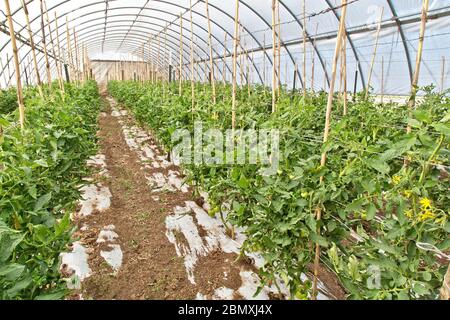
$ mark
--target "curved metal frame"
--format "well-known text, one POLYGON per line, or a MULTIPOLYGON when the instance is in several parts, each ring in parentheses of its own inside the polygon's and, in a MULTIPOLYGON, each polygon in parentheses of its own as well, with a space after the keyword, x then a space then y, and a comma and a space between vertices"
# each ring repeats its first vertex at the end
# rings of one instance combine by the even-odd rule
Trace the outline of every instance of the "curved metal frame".
MULTIPOLYGON (((148 37, 143 36, 145 32, 137 29, 143 27, 135 25, 140 17, 154 19, 158 22, 168 20, 149 15, 142 14, 147 10, 151 12, 156 11, 175 17, 174 21, 170 22, 169 26, 180 26, 176 22, 179 16, 170 12, 160 9, 146 7, 150 0, 144 1, 145 5, 138 7, 124 7, 110 8, 110 3, 121 0, 102 0, 89 3, 61 14, 57 18, 59 19, 95 5, 105 4, 105 9, 88 13, 83 16, 105 12, 104 16, 78 23, 76 18, 70 21, 77 28, 93 21, 104 19, 105 22, 88 26, 77 31, 85 32, 80 40, 88 41, 89 48, 100 48, 104 51, 107 35, 108 26, 119 27, 117 28, 128 27, 127 33, 121 33, 122 39, 120 45, 116 48, 116 52, 122 51, 122 49, 131 50, 126 52, 132 52, 144 46, 144 57, 155 61, 158 66, 168 67, 164 65, 167 57, 163 54, 162 61, 157 61, 155 54, 156 47, 149 48, 144 44, 148 43, 148 37), (128 14, 119 16, 132 16, 134 20, 121 20, 112 21, 108 19, 119 15, 108 15, 113 10, 131 9, 140 9, 139 14, 128 14), (97 33, 86 31, 99 25, 103 25, 103 31, 97 33), (119 23, 127 23, 132 22, 127 25, 115 25, 119 23)), ((402 40, 408 67, 409 75, 412 79, 413 71, 411 53, 408 47, 404 29, 392 0, 385 0, 393 16, 392 21, 394 21, 402 40)), ((168 28, 168 45, 175 58, 180 58, 180 54, 177 43, 172 39, 179 39, 179 31, 168 28)), ((330 80, 321 52, 314 43, 314 38, 306 31, 307 37, 318 57, 328 84, 330 80)), ((353 41, 351 35, 347 34, 348 42, 357 61, 363 87, 366 85, 365 76, 360 62, 360 58, 353 41)), ((271 30, 271 25, 264 17, 244 0, 239 0, 241 4, 259 19, 271 30)), ((280 5, 284 8, 303 31, 304 26, 284 0, 279 0, 280 5)), ((155 26, 155 28, 144 28, 157 34, 162 32, 166 27, 153 22, 145 21, 139 21, 146 26, 155 26)), ((207 35, 207 30, 199 24, 194 22, 194 26, 202 32, 196 32, 195 36, 203 43, 207 45, 205 38, 199 35, 203 32, 207 35)), ((334 8, 330 0, 325 0, 326 5, 338 21, 341 18, 338 9, 334 8)), ((218 55, 218 50, 213 48, 215 56, 215 65, 221 74, 223 64, 220 59, 223 55, 218 55)), ((226 18, 234 22, 234 17, 216 5, 209 3, 210 7, 220 12, 226 18)), ((185 11, 190 8, 165 0, 153 0, 151 1, 170 5, 185 11)), ((197 57, 208 56, 207 52, 199 43, 195 43, 196 48, 195 53, 197 57)), ((204 0, 199 0, 193 5, 192 13, 204 19, 207 17, 198 9, 193 8, 199 3, 204 3, 204 0)), ((241 23, 243 29, 262 50, 262 45, 254 35, 241 23)), ((211 35, 224 50, 224 56, 230 53, 226 45, 216 37, 217 33, 211 35)), ((261 82, 263 81, 260 71, 253 59, 248 57, 261 82)), ((295 58, 282 39, 282 45, 295 66, 295 58)), ((48 9, 52 11, 63 5, 71 2, 71 0, 63 0, 48 9)), ((233 38, 231 34, 213 18, 211 22, 217 27, 233 38)), ((20 61, 22 65, 31 54, 31 47, 20 61)), ((67 43, 65 32, 61 33, 61 43, 64 47, 67 43)), ((303 87, 307 87, 297 68, 297 74, 303 87)), ((9 38, 0 49, 0 53, 11 43, 9 38)), ((38 68, 40 73, 43 67, 43 56, 41 55, 38 68)), ((191 40, 185 35, 191 33, 185 26, 187 32, 183 37, 183 43, 191 40)), ((200 66, 200 70, 205 73, 209 70, 210 66, 206 64, 205 67, 200 66)), ((27 26, 22 26, 15 32, 19 34, 25 31, 27 26)), ((12 14, 13 18, 22 9, 20 5, 12 14)), ((266 49, 265 54, 269 60, 269 64, 274 64, 266 49)), ((11 84, 15 71, 13 71, 7 85, 11 84)), ((39 14, 31 20, 31 24, 40 18, 39 14)), ((28 43, 22 43, 19 48, 29 47, 28 43)), ((59 31, 66 26, 65 22, 58 27, 59 31)), ((28 5, 37 0, 24 0, 28 5)), ((57 58, 51 59, 53 69, 57 58)), ((188 50, 184 49, 182 54, 184 59, 188 50)), ((231 71, 229 64, 225 62, 227 70, 231 71)), ((121 37, 116 37, 113 43, 115 43, 121 37)), ((10 65, 12 57, 5 64, 10 65)), ((34 32, 35 36, 39 34, 39 30, 34 32)), ((118 29, 118 33, 126 30, 118 29)), ((0 76, 5 72, 1 69, 0 76)), ((55 28, 51 32, 56 32, 55 28)), ((161 50, 161 45, 157 50, 161 50)), ((186 70, 182 73, 187 74, 186 70)), ((55 22, 54 18, 51 23, 55 22)), ((25 73, 25 69, 21 73, 25 73)))
MULTIPOLYGON (((351 37, 347 32, 346 35, 349 44, 355 57, 357 62, 360 75, 361 82, 363 88, 366 88, 366 83, 363 71, 361 65, 358 53, 357 54, 356 48, 351 37)), ((340 15, 337 11, 332 5, 330 1, 331 0, 325 0, 328 6, 332 11, 338 22, 340 21, 340 15)))
MULTIPOLYGON (((330 81, 328 73, 323 58, 313 40, 307 30, 305 28, 305 33, 318 57, 327 80, 328 85, 330 85, 330 81)), ((293 12, 282 0, 278 0, 279 2, 295 20, 302 30, 304 29, 303 23, 297 18, 293 12)), ((297 73, 298 75, 298 71, 297 69, 297 73)))
POLYGON ((397 12, 394 7, 391 0, 386 0, 389 7, 392 13, 396 23, 397 24, 399 33, 402 40, 408 65, 408 69, 411 83, 413 79, 413 74, 412 61, 408 47, 406 42, 406 38, 404 33, 403 28, 399 20, 397 12))

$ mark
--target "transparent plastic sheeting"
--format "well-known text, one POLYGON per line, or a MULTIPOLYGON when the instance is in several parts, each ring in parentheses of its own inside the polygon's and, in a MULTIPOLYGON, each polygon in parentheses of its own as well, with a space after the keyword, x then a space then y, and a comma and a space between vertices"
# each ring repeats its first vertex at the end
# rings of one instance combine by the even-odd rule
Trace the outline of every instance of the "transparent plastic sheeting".
MULTIPOLYGON (((162 70, 168 70, 169 63, 178 66, 180 54, 180 13, 183 17, 183 76, 189 77, 191 30, 189 8, 190 0, 100 0, 47 0, 53 37, 56 42, 55 12, 58 18, 59 32, 64 54, 68 55, 66 36, 66 16, 71 31, 75 28, 78 35, 79 48, 86 44, 91 59, 114 60, 141 60, 152 61, 162 70), (163 46, 166 34, 167 47, 163 46)), ((369 69, 374 48, 376 31, 381 9, 384 8, 378 51, 375 61, 371 85, 378 94, 381 90, 383 72, 385 94, 399 95, 408 93, 417 53, 422 0, 349 0, 346 27, 348 32, 347 55, 348 91, 353 90, 356 70, 360 71, 356 88, 361 91, 367 84, 369 69)), ((303 74, 303 17, 302 0, 280 0, 281 39, 284 45, 281 51, 281 80, 289 87, 293 86, 295 63, 298 63, 297 89, 304 86, 318 90, 328 86, 327 81, 331 75, 331 66, 341 11, 340 0, 306 0, 306 33, 308 37, 306 55, 306 74, 303 74), (314 82, 312 82, 312 64, 315 60, 314 82)), ((249 51, 249 63, 253 76, 250 80, 255 83, 265 82, 270 87, 272 72, 272 0, 245 0, 240 2, 241 46, 249 51)), ((450 0, 431 0, 430 5, 419 86, 433 84, 448 89, 450 82, 450 0)), ((231 80, 235 6, 235 0, 208 0, 212 27, 213 54, 216 67, 215 75, 218 80, 222 80, 225 69, 227 81, 231 80)), ((208 31, 205 0, 192 0, 194 52, 195 61, 200 61, 197 78, 204 79, 209 72, 209 63, 202 63, 209 60, 208 31)), ((4 5, 2 0, 0 6, 2 23, 0 37, 0 56, 3 67, 0 82, 2 87, 15 84, 14 67, 4 5)), ((42 48, 40 0, 27 0, 31 25, 38 48, 42 48)), ((28 39, 25 16, 20 1, 10 1, 16 32, 24 39, 28 39)), ((34 82, 33 71, 29 46, 19 42, 22 73, 26 68, 30 84, 34 82)), ((41 76, 45 77, 45 67, 43 54, 39 52, 38 57, 41 76)), ((50 37, 46 27, 47 46, 51 54, 50 37)), ((51 58, 52 72, 56 75, 55 63, 51 58)))

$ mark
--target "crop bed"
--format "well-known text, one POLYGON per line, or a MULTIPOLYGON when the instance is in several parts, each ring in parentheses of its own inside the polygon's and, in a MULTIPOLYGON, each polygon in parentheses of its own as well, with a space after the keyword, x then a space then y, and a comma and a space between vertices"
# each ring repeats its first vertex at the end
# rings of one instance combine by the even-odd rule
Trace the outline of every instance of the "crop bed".
MULTIPOLYGON (((66 84, 65 93, 46 87, 44 97, 40 98, 35 88, 28 89, 26 93, 26 113, 27 119, 24 132, 17 125, 18 111, 11 113, 16 107, 7 106, 4 99, 1 105, 2 111, 0 118, 1 133, 0 138, 0 299, 56 299, 64 297, 67 291, 65 282, 61 280, 60 269, 60 255, 71 241, 73 227, 70 221, 70 214, 74 211, 77 201, 80 197, 80 188, 83 184, 82 178, 89 172, 85 161, 96 152, 97 115, 101 106, 96 82, 88 82, 82 85, 66 84)), ((13 90, 1 93, 4 97, 10 97, 13 90)))
MULTIPOLYGON (((231 210, 224 222, 231 231, 236 226, 245 228, 248 238, 243 247, 244 253, 261 252, 266 262, 260 274, 264 284, 273 284, 279 275, 287 283, 294 297, 304 300, 310 296, 312 283, 300 275, 310 273, 314 259, 314 245, 319 244, 323 251, 321 258, 322 265, 335 274, 351 299, 431 299, 437 297, 447 268, 445 257, 450 249, 449 195, 448 191, 449 173, 450 100, 443 94, 433 93, 433 88, 425 88, 425 98, 411 115, 405 106, 394 104, 381 105, 358 96, 355 102, 349 103, 349 115, 343 116, 341 102, 337 102, 333 115, 330 139, 326 144, 322 143, 325 120, 326 94, 309 94, 305 102, 300 94, 282 91, 279 99, 276 113, 271 113, 271 94, 263 87, 242 87, 237 92, 238 103, 236 127, 240 129, 276 129, 280 131, 282 159, 276 176, 264 176, 259 174, 260 165, 185 165, 188 178, 197 188, 208 192, 212 216, 221 213, 225 204, 230 204, 231 210), (320 166, 321 153, 328 152, 328 161, 325 167, 320 166), (324 212, 321 221, 315 218, 318 209, 324 212), (413 127, 412 134, 407 134, 405 127, 409 124, 413 127)), ((111 82, 108 89, 114 98, 132 110, 138 120, 151 128, 169 153, 173 149, 172 135, 178 128, 193 131, 195 121, 201 121, 204 129, 230 129, 232 124, 231 109, 231 86, 218 87, 217 105, 212 104, 212 91, 210 86, 197 84, 194 91, 195 103, 193 108, 190 83, 183 84, 181 95, 177 84, 124 82, 111 82)))

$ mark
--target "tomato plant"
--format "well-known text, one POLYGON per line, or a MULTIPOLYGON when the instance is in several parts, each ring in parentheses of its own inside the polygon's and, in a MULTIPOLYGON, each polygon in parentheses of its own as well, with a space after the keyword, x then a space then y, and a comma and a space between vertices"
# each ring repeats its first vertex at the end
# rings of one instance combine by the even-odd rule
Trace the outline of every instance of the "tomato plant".
MULTIPOLYGON (((445 253, 450 249, 449 197, 448 193, 449 171, 449 98, 444 94, 433 93, 433 87, 425 88, 425 98, 411 116, 405 106, 394 104, 379 105, 359 95, 356 102, 350 102, 348 116, 342 116, 342 104, 336 99, 329 142, 324 145, 322 141, 325 119, 324 111, 327 97, 325 93, 311 94, 305 102, 300 94, 283 90, 279 99, 277 113, 271 114, 271 93, 264 87, 252 87, 249 95, 246 87, 238 89, 237 128, 242 129, 260 129, 275 128, 280 130, 282 158, 277 175, 268 177, 259 175, 259 165, 190 165, 184 166, 191 182, 209 192, 214 214, 220 211, 225 202, 232 205, 226 222, 245 228, 248 238, 242 250, 249 252, 262 252, 266 262, 261 274, 264 283, 274 283, 278 274, 288 283, 293 295, 300 298, 306 298, 311 288, 311 282, 302 280, 302 274, 310 272, 310 266, 314 259, 314 244, 318 244, 323 248, 322 263, 339 278, 351 299, 403 299, 436 298, 447 266, 433 252, 421 249, 423 243, 445 253), (325 150, 329 154, 326 167, 320 167, 320 157, 325 150), (318 207, 324 212, 320 222, 315 219, 318 207), (413 127, 413 133, 407 134, 405 129, 408 123, 413 127)), ((191 113, 191 97, 190 82, 183 85, 183 95, 179 95, 178 84, 111 82, 108 87, 113 96, 133 111, 137 119, 151 128, 169 152, 171 148, 171 133, 176 129, 189 129, 192 133, 194 121, 201 120, 206 131, 210 128, 230 129, 231 125, 231 86, 218 86, 218 104, 211 105, 211 88, 207 85, 196 84, 195 111, 191 113)))
POLYGON ((71 240, 72 226, 69 217, 70 212, 74 210, 76 202, 80 195, 78 190, 83 178, 88 172, 86 161, 96 151, 97 116, 100 104, 97 86, 94 82, 89 82, 81 86, 66 84, 66 92, 63 97, 59 91, 54 93, 47 87, 45 98, 40 98, 33 88, 26 92, 26 129, 22 132, 17 124, 18 110, 0 118, 3 133, 0 138, 0 299, 55 299, 65 297, 65 285, 60 278, 59 269, 59 254, 64 251, 71 240))

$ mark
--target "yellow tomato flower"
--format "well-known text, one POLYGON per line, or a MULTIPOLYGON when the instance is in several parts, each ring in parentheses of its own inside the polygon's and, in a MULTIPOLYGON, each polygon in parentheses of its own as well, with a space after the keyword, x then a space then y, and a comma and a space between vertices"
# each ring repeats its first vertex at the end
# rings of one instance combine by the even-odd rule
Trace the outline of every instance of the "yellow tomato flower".
POLYGON ((404 192, 404 196, 408 199, 410 199, 412 195, 412 191, 407 190, 405 191, 404 192))
POLYGON ((392 183, 395 185, 401 184, 400 183, 402 179, 401 176, 396 175, 396 177, 395 175, 392 179, 392 183))
POLYGON ((427 210, 425 211, 420 215, 419 220, 419 221, 424 222, 424 221, 436 218, 436 215, 431 211, 427 210))
POLYGON ((414 215, 413 210, 407 210, 405 213, 405 215, 407 218, 412 219, 414 215))
POLYGON ((420 201, 420 203, 422 207, 422 209, 427 210, 427 209, 431 209, 432 208, 431 201, 430 199, 426 198, 422 198, 420 201))

